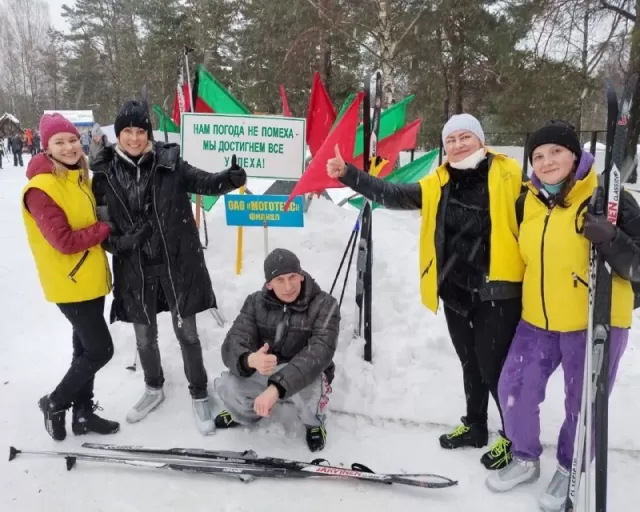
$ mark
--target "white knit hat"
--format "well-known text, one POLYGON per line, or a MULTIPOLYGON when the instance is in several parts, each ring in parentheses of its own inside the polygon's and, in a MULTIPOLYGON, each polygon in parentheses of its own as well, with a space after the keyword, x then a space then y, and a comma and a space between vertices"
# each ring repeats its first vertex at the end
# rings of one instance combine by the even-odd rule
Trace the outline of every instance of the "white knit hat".
POLYGON ((442 132, 442 141, 444 146, 446 138, 452 133, 461 130, 465 130, 471 132, 480 140, 483 145, 485 144, 485 136, 480 122, 473 116, 466 113, 453 115, 444 126, 442 132))

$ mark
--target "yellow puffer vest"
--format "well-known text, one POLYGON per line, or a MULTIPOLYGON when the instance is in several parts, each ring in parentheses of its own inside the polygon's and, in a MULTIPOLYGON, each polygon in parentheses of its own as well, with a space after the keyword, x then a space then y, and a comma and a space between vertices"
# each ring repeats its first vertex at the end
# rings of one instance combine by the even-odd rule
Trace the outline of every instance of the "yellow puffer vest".
POLYGON ((105 252, 99 244, 82 253, 67 255, 61 253, 50 245, 39 230, 35 221, 25 206, 23 197, 30 188, 38 188, 45 192, 64 212, 72 230, 79 230, 95 224, 97 220, 95 200, 89 183, 82 182, 80 171, 71 170, 65 177, 57 177, 50 173, 38 174, 31 179, 22 191, 22 211, 28 239, 35 261, 41 284, 47 301, 57 303, 66 303, 86 301, 110 294, 112 280, 108 262, 105 252))
MULTIPOLYGON (((536 196, 537 190, 529 183, 530 190, 525 199, 519 242, 521 254, 526 266, 523 284, 523 319, 536 327, 554 331, 567 332, 587 329, 588 317, 589 241, 577 229, 582 229, 585 206, 597 185, 597 176, 592 168, 583 179, 576 182, 566 198, 568 208, 556 207, 550 209, 536 196)), ((634 298, 631 283, 613 274, 612 285, 611 326, 629 329, 631 324, 634 298)))
MULTIPOLYGON (((522 171, 520 165, 513 159, 489 150, 492 160, 488 176, 489 206, 491 222, 489 282, 501 282, 522 283, 524 267, 518 248, 518 226, 515 209, 515 203, 521 192, 522 180, 522 171)), ((435 238, 437 229, 444 229, 443 226, 437 227, 436 222, 443 187, 449 182, 449 174, 445 163, 419 182, 422 190, 422 221, 420 239, 420 286, 422 303, 436 314, 439 305, 438 294, 438 265, 435 238)))

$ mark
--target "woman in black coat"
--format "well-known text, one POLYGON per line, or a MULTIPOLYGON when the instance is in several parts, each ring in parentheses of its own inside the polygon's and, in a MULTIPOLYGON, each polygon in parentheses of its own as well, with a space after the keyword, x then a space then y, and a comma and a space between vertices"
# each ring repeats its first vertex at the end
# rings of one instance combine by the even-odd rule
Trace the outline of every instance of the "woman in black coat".
POLYGON ((246 172, 236 165, 222 172, 211 173, 196 169, 180 158, 179 145, 153 142, 151 123, 147 109, 136 101, 125 103, 113 126, 119 143, 101 150, 92 164, 94 193, 102 219, 112 223, 114 234, 106 241, 107 250, 113 254, 114 296, 111 312, 111 321, 133 322, 140 362, 144 373, 146 389, 141 399, 128 413, 126 421, 133 423, 141 420, 164 400, 163 386, 164 379, 158 346, 157 312, 171 311, 175 334, 180 344, 197 426, 205 436, 215 430, 207 394, 207 375, 203 364, 201 347, 196 326, 196 314, 216 306, 216 301, 194 218, 189 194, 223 195, 245 184, 246 172))

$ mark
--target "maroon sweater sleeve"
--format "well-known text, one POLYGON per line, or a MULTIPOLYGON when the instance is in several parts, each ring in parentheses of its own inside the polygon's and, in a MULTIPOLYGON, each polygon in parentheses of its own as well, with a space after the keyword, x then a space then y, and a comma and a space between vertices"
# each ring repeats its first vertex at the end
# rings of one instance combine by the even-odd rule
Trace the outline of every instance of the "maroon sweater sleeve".
POLYGON ((110 234, 109 225, 103 222, 97 222, 90 227, 73 231, 63 210, 57 205, 53 199, 40 189, 32 188, 27 191, 24 201, 27 208, 34 219, 39 230, 50 245, 60 252, 68 255, 82 252, 104 241, 110 234))

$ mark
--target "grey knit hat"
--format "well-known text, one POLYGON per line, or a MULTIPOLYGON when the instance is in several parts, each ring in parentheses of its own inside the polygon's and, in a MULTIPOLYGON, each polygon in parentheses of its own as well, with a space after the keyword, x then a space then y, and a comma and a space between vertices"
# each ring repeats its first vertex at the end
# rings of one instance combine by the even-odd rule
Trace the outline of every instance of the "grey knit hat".
POLYGON ((444 126, 442 132, 442 141, 444 146, 446 138, 454 132, 461 130, 465 130, 471 132, 480 140, 483 145, 485 144, 485 137, 483 129, 478 119, 471 115, 466 113, 453 115, 444 126))
POLYGON ((276 248, 267 256, 264 262, 264 270, 266 283, 281 275, 292 273, 297 273, 301 275, 302 271, 299 259, 294 253, 286 249, 280 248, 276 248))

